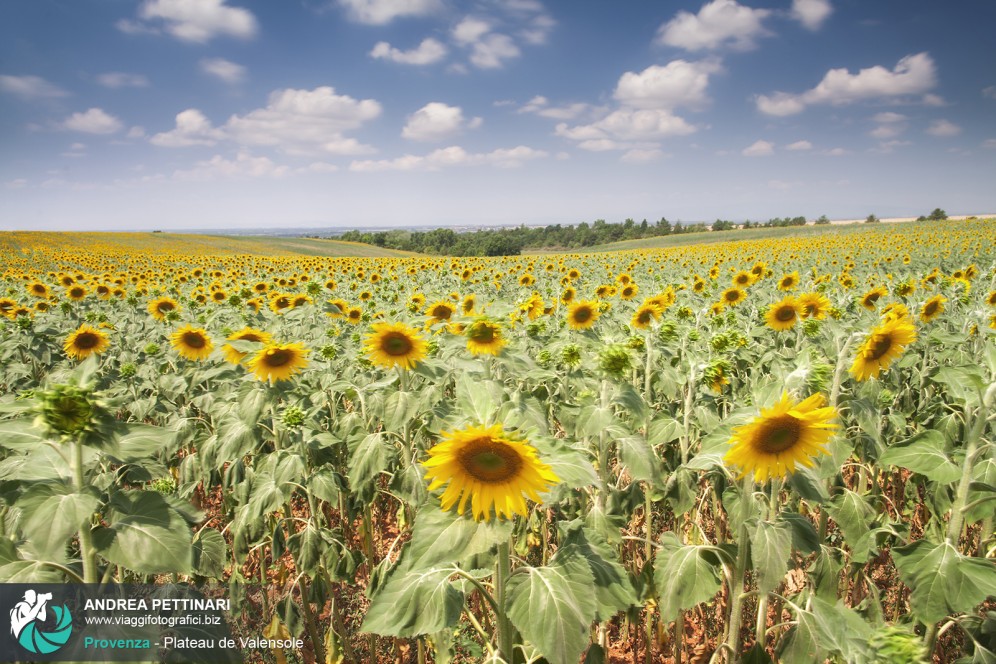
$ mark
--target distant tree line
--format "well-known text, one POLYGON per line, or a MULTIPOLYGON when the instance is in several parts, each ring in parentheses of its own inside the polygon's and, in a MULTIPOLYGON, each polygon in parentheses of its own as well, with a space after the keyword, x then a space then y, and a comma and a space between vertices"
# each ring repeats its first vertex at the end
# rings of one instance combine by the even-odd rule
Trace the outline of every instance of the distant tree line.
POLYGON ((461 232, 443 228, 426 231, 393 230, 385 231, 348 231, 335 239, 364 243, 381 247, 429 254, 463 256, 486 256, 517 255, 527 249, 583 249, 612 242, 708 231, 708 227, 702 224, 684 225, 679 221, 673 223, 664 218, 654 223, 644 220, 638 223, 631 219, 615 224, 599 219, 590 224, 583 222, 577 225, 554 225, 542 227, 519 227, 461 232))

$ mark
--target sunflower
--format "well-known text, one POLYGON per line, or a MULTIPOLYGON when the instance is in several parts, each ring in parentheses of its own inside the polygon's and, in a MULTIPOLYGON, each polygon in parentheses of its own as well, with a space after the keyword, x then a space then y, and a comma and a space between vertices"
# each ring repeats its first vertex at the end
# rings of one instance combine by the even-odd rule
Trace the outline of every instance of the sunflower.
POLYGON ((731 447, 724 458, 728 463, 741 469, 741 477, 753 472, 755 482, 763 483, 770 477, 784 477, 795 471, 797 463, 810 468, 813 464, 812 458, 820 453, 830 454, 825 447, 838 425, 831 422, 837 415, 836 408, 824 406, 823 395, 815 394, 797 404, 784 392, 780 401, 771 408, 762 410, 759 417, 744 425, 735 428, 729 443, 731 447))
POLYGON ((365 351, 373 363, 384 368, 399 366, 404 369, 411 369, 426 356, 427 350, 426 342, 415 329, 402 322, 394 323, 376 323, 372 325, 373 332, 366 336, 364 347, 365 351))
POLYGON ((462 430, 442 433, 443 440, 428 450, 429 458, 422 464, 427 470, 426 479, 430 481, 429 490, 433 491, 448 484, 440 499, 442 509, 447 511, 456 506, 458 512, 463 514, 469 499, 474 520, 491 522, 493 505, 495 517, 511 519, 514 514, 529 516, 524 493, 534 502, 543 502, 539 494, 548 490, 560 480, 550 467, 538 458, 536 449, 527 442, 509 438, 500 423, 488 427, 472 427, 462 430))
POLYGON ((786 274, 779 280, 778 289, 784 291, 790 291, 795 289, 798 285, 800 280, 798 271, 786 274))
POLYGON ((725 306, 734 306, 746 299, 746 293, 742 290, 738 288, 729 288, 724 291, 721 296, 721 303, 725 306))
POLYGON ((170 338, 172 347, 184 358, 194 361, 200 361, 209 357, 213 348, 213 343, 205 330, 201 328, 195 328, 188 324, 173 333, 170 338))
POLYGON ((922 307, 920 313, 920 320, 926 324, 938 317, 944 310, 944 303, 948 300, 942 295, 938 294, 926 301, 922 307))
POLYGON ((65 353, 73 359, 84 360, 92 354, 100 354, 106 351, 110 345, 108 336, 100 330, 84 323, 67 337, 63 346, 65 353))
POLYGON ((247 368, 261 380, 273 383, 290 379, 292 375, 296 374, 308 364, 306 357, 309 351, 301 343, 279 344, 270 343, 257 352, 247 363, 247 368))
POLYGON ((740 271, 734 275, 732 282, 735 287, 743 288, 751 285, 754 280, 754 275, 745 271, 740 271))
POLYGON ((861 381, 876 377, 904 352, 906 346, 916 341, 917 336, 914 327, 908 318, 895 318, 887 320, 873 328, 859 350, 850 370, 856 380, 861 381))
POLYGON ((166 296, 162 296, 150 302, 147 307, 148 312, 157 320, 161 321, 165 321, 169 313, 173 311, 179 312, 180 308, 175 300, 166 296))
POLYGON ((429 306, 426 310, 426 314, 430 317, 429 324, 431 325, 442 322, 448 321, 452 316, 455 311, 455 307, 447 302, 440 300, 429 306))
POLYGON ((909 312, 907 307, 903 303, 897 302, 893 302, 882 308, 882 316, 884 320, 909 318, 909 312))
POLYGON ((534 320, 544 313, 544 302, 542 298, 539 294, 534 292, 530 297, 530 298, 520 305, 519 310, 527 315, 530 320, 534 320))
POLYGON ((655 302, 645 301, 634 313, 630 323, 633 328, 643 330, 649 328, 653 322, 659 321, 663 312, 662 308, 655 302))
POLYGON ((986 303, 990 306, 996 307, 996 289, 987 295, 985 299, 986 303))
POLYGON ((73 285, 67 289, 66 295, 70 300, 75 301, 80 301, 84 299, 87 294, 87 290, 83 286, 77 285, 73 285))
POLYGON ((474 294, 470 294, 463 298, 461 305, 461 310, 464 315, 471 315, 474 311, 476 304, 476 299, 474 294))
POLYGON ((569 328, 577 330, 582 330, 591 328, 601 313, 597 302, 593 301, 579 301, 568 306, 567 321, 569 328))
POLYGON ((562 291, 560 298, 560 302, 566 305, 572 303, 576 295, 576 290, 572 287, 567 287, 562 291))
POLYGON ((292 307, 293 300, 290 295, 277 292, 272 294, 269 300, 268 306, 274 313, 281 314, 287 309, 292 307))
POLYGON ((640 288, 634 283, 628 283, 622 287, 619 292, 620 298, 624 300, 632 300, 637 294, 640 288))
MULTIPOLYGON (((232 334, 227 337, 227 341, 242 341, 269 344, 272 339, 270 333, 249 327, 246 327, 241 330, 232 334)), ((239 364, 245 357, 248 353, 237 350, 230 344, 225 344, 222 348, 225 361, 234 364, 239 364)))
POLYGON ((359 324, 362 320, 363 313, 361 309, 357 307, 350 307, 346 312, 346 319, 349 323, 354 324, 359 324))
POLYGON ((875 310, 878 300, 883 296, 887 295, 888 291, 883 285, 866 292, 859 300, 860 305, 864 308, 870 310, 875 310))
POLYGON ((793 296, 788 296, 778 302, 771 305, 765 317, 767 325, 773 329, 779 331, 789 330, 794 326, 801 316, 802 312, 802 308, 798 301, 793 296))
POLYGON ((801 315, 805 318, 811 318, 819 320, 825 319, 831 307, 830 301, 822 293, 806 293, 799 296, 798 303, 801 309, 801 315))
POLYGON ((39 281, 36 281, 28 285, 27 289, 30 295, 39 298, 46 298, 50 296, 50 290, 47 285, 39 281))
POLYGON ((474 355, 488 354, 497 356, 506 343, 502 335, 502 329, 498 323, 482 317, 477 319, 467 327, 464 334, 467 338, 467 350, 474 355))

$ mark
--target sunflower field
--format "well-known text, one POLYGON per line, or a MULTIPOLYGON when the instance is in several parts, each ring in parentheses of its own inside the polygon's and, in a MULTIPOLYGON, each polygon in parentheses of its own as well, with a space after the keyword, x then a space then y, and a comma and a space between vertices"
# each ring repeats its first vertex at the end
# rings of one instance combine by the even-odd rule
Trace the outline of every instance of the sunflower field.
POLYGON ((243 621, 305 640, 304 650, 261 652, 260 662, 583 662, 986 663, 996 661, 996 219, 971 219, 637 251, 458 259, 446 257, 337 258, 196 251, 194 245, 93 234, 8 233, 0 236, 0 582, 180 582, 223 585, 243 621))

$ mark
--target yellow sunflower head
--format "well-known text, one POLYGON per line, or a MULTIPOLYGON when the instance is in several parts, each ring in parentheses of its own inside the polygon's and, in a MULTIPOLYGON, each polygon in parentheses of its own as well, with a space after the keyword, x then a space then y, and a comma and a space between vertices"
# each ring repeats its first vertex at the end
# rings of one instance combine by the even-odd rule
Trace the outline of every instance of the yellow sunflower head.
POLYGON ((526 441, 509 438, 500 423, 488 427, 480 426, 452 432, 442 432, 443 440, 428 450, 429 458, 422 464, 427 470, 426 479, 430 481, 429 490, 433 491, 448 484, 441 497, 441 508, 448 511, 456 506, 457 512, 463 514, 469 500, 473 517, 476 521, 490 521, 493 517, 510 519, 515 515, 529 516, 525 496, 537 503, 543 502, 539 494, 548 490, 560 481, 550 467, 538 458, 536 449, 526 441))
POLYGON ((765 317, 766 323, 770 328, 779 331, 783 331, 791 329, 799 319, 802 313, 802 309, 798 301, 793 296, 788 296, 780 301, 771 305, 765 317))
POLYGON ((831 307, 831 303, 825 296, 820 293, 813 292, 804 294, 799 296, 798 301, 801 311, 801 315, 805 318, 811 318, 819 320, 825 319, 831 307))
POLYGON ((762 410, 760 415, 745 425, 735 428, 729 443, 731 447, 724 457, 727 463, 741 469, 740 477, 752 473, 755 481, 763 483, 770 477, 784 477, 795 471, 797 464, 808 467, 813 465, 812 459, 819 454, 830 454, 825 447, 838 425, 831 421, 838 416, 834 407, 824 407, 824 398, 817 393, 797 404, 787 393, 783 393, 779 402, 769 409, 762 410))
POLYGON ((798 286, 800 279, 798 271, 797 271, 783 275, 778 284, 778 289, 784 291, 789 291, 793 290, 798 286))
POLYGON ((466 327, 464 334, 467 339, 467 350, 474 355, 480 355, 485 354, 498 355, 506 343, 503 337, 502 328, 497 322, 485 317, 480 317, 466 327))
POLYGON ((633 328, 643 330, 647 329, 655 322, 661 319, 663 310, 656 302, 647 300, 634 313, 630 323, 633 328))
POLYGON ((367 335, 365 339, 364 348, 371 362, 384 368, 398 366, 404 369, 411 369, 426 357, 427 347, 425 340, 418 333, 415 329, 402 322, 394 323, 376 323, 372 325, 373 332, 367 335))
POLYGON ((432 304, 426 309, 426 313, 430 318, 429 325, 447 321, 450 319, 455 311, 455 306, 447 302, 441 300, 432 304))
MULTIPOLYGON (((266 344, 271 342, 271 335, 267 332, 249 327, 246 327, 226 337, 228 341, 242 341, 266 344)), ((234 364, 238 364, 245 358, 248 353, 237 350, 230 344, 225 344, 222 348, 225 361, 234 364)))
POLYGON ((74 360, 84 360, 92 354, 98 355, 106 351, 110 345, 109 337, 102 331, 84 323, 66 338, 63 347, 66 354, 74 360))
POLYGON ((859 349, 849 372, 859 381, 875 378, 904 352, 906 346, 916 341, 917 335, 912 323, 908 318, 898 318, 888 319, 872 329, 865 341, 859 349))
POLYGON ((600 315, 599 307, 597 302, 589 301, 579 301, 569 306, 567 316, 567 320, 568 324, 571 329, 581 330, 591 328, 600 315))
POLYGON ((201 328, 195 328, 189 324, 174 332, 170 338, 172 347, 184 358, 194 361, 202 361, 209 357, 213 349, 213 343, 205 330, 201 328))
POLYGON ((938 294, 927 300, 921 308, 920 315, 920 320, 926 324, 938 317, 944 310, 944 303, 948 300, 942 295, 938 294))
POLYGON ((151 301, 148 305, 147 310, 157 321, 165 321, 170 312, 179 312, 180 308, 176 301, 170 297, 163 296, 151 301))
POLYGON ((725 306, 734 306, 740 303, 746 299, 746 294, 743 290, 734 287, 725 290, 721 296, 721 303, 725 306))
POLYGON ((280 344, 274 344, 270 343, 258 351, 247 364, 247 368, 261 380, 272 383, 287 380, 308 365, 306 357, 309 351, 300 343, 280 344))
POLYGON ((887 295, 887 291, 885 287, 881 286, 876 288, 872 289, 867 292, 860 298, 859 302, 862 307, 869 310, 875 310, 878 300, 883 296, 887 295))

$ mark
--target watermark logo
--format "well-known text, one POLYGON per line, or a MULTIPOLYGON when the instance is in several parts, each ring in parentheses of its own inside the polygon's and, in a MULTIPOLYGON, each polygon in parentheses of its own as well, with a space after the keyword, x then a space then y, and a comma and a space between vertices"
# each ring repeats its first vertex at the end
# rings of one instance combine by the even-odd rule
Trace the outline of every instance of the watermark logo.
POLYGON ((66 604, 59 606, 46 606, 53 598, 52 593, 38 593, 32 589, 25 590, 22 600, 16 603, 10 611, 11 633, 20 645, 30 652, 38 654, 49 654, 55 652, 67 643, 72 633, 72 617, 66 604), (50 611, 52 618, 48 620, 50 611))

